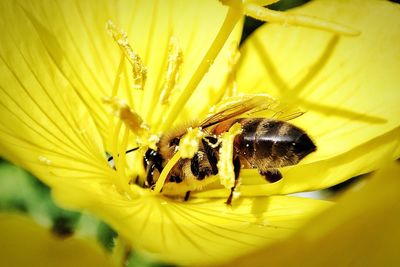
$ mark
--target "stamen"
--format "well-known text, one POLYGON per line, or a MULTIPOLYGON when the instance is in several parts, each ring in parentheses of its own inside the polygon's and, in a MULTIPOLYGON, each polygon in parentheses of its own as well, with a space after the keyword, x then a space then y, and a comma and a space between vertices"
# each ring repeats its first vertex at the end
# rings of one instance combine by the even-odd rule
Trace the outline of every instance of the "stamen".
POLYGON ((123 138, 121 143, 118 147, 118 156, 117 154, 118 160, 118 165, 116 165, 117 170, 120 181, 122 183, 125 185, 129 184, 129 178, 126 174, 126 155, 125 151, 127 150, 128 141, 129 133, 129 128, 125 127, 125 132, 124 130, 123 138))
POLYGON ((114 165, 118 167, 118 163, 119 159, 118 154, 118 140, 119 134, 122 126, 122 122, 120 119, 115 126, 115 127, 113 130, 111 148, 111 152, 113 156, 114 161, 114 165))
POLYGON ((198 151, 200 141, 204 136, 204 132, 199 128, 198 127, 193 129, 192 127, 189 127, 186 134, 182 137, 179 143, 179 149, 181 153, 181 157, 184 158, 193 158, 194 154, 198 151))
POLYGON ((103 102, 110 105, 115 116, 119 117, 124 123, 135 135, 140 136, 144 136, 148 134, 149 128, 138 114, 130 108, 126 101, 119 99, 115 97, 111 98, 107 97, 108 98, 103 98, 103 102))
MULTIPOLYGON (((231 43, 228 51, 227 60, 227 65, 226 78, 223 85, 218 88, 213 93, 213 97, 210 98, 209 102, 209 106, 213 106, 218 104, 223 98, 230 97, 236 94, 236 80, 237 64, 240 58, 240 52, 238 49, 238 43, 235 41, 231 43)), ((209 107, 205 106, 200 114, 204 114, 207 113, 209 107)))
POLYGON ((179 97, 171 107, 162 125, 164 131, 173 124, 174 120, 179 116, 177 116, 200 82, 210 67, 222 48, 241 16, 240 10, 230 7, 222 26, 213 42, 209 48, 206 54, 198 66, 195 72, 186 86, 182 92, 179 97))
POLYGON ((233 6, 240 7, 242 6, 242 2, 245 3, 251 3, 256 4, 260 6, 264 6, 272 4, 281 1, 279 0, 220 0, 221 3, 228 6, 233 6))
POLYGON ((125 172, 126 161, 125 160, 125 150, 127 145, 129 130, 126 128, 124 135, 122 144, 119 147, 118 143, 120 132, 122 126, 122 122, 123 121, 119 120, 116 125, 114 129, 112 143, 111 147, 114 163, 116 167, 117 173, 117 179, 115 184, 117 188, 120 192, 125 192, 128 197, 132 198, 136 196, 132 191, 128 183, 125 178, 126 177, 125 172))
POLYGON ((236 75, 238 62, 240 58, 241 55, 236 42, 234 42, 233 44, 232 42, 230 49, 229 48, 228 63, 228 71, 226 81, 226 86, 225 97, 230 97, 234 95, 236 95, 236 75))
MULTIPOLYGON (((112 88, 111 97, 115 97, 117 95, 119 87, 120 81, 120 77, 123 71, 124 63, 124 54, 121 52, 120 62, 119 63, 116 75, 115 75, 113 87, 112 88)), ((110 112, 109 116, 108 125, 108 129, 113 129, 114 119, 113 115, 110 112)), ((108 138, 109 145, 111 145, 113 141, 113 138, 111 134, 108 138)))
POLYGON ((120 30, 116 27, 112 21, 108 21, 106 25, 107 30, 114 40, 118 45, 125 56, 127 60, 128 60, 132 67, 133 87, 134 89, 138 89, 143 90, 146 81, 147 75, 147 69, 143 63, 142 59, 140 58, 138 54, 134 52, 129 43, 127 35, 124 31, 120 30))
POLYGON ((242 2, 249 3, 253 3, 258 5, 261 6, 271 5, 272 4, 281 1, 279 0, 245 0, 242 2))
POLYGON ((245 15, 249 16, 262 21, 279 23, 291 25, 303 26, 327 31, 337 34, 347 35, 352 36, 360 34, 360 32, 343 25, 325 20, 318 18, 310 16, 294 14, 286 13, 287 12, 274 11, 256 4, 250 3, 244 3, 244 11, 245 15))
POLYGON ((128 176, 132 178, 133 179, 128 182, 131 184, 136 184, 144 188, 144 184, 146 179, 146 172, 145 168, 143 164, 143 156, 147 150, 149 148, 145 147, 140 147, 137 152, 132 155, 129 156, 129 171, 128 176))
POLYGON ((123 71, 124 67, 124 57, 125 57, 123 53, 121 51, 121 55, 118 67, 117 72, 115 76, 114 82, 112 90, 112 92, 111 96, 113 97, 117 95, 119 87, 121 75, 123 71))
POLYGON ((183 58, 182 51, 179 45, 177 38, 171 37, 169 46, 168 59, 168 63, 166 75, 165 80, 162 91, 160 97, 160 101, 163 105, 169 102, 169 99, 174 88, 175 88, 179 78, 179 72, 182 64, 183 58))
POLYGON ((166 179, 169 173, 176 163, 177 163, 181 156, 180 153, 179 149, 175 154, 168 162, 162 171, 159 177, 153 190, 156 193, 160 193, 162 189, 166 179))
POLYGON ((217 167, 218 167, 218 176, 220 177, 220 181, 222 185, 229 189, 233 187, 235 183, 235 176, 233 162, 233 151, 234 149, 233 144, 235 136, 241 133, 242 131, 241 125, 239 123, 235 123, 226 133, 222 134, 221 138, 222 142, 219 152, 220 159, 219 159, 217 167))
POLYGON ((240 58, 240 52, 238 49, 238 45, 236 42, 232 42, 230 46, 229 50, 227 66, 227 72, 226 76, 225 85, 221 87, 221 89, 218 93, 217 97, 216 98, 217 101, 214 103, 218 103, 224 97, 230 97, 234 95, 236 95, 236 76, 237 64, 240 58))

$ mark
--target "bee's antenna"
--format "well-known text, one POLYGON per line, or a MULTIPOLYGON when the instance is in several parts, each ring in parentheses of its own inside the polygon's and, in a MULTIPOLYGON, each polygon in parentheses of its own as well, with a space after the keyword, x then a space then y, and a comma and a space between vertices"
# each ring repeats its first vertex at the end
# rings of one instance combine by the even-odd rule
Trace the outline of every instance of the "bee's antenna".
MULTIPOLYGON (((140 148, 138 147, 130 149, 125 152, 126 154, 137 150, 140 148)), ((108 162, 112 161, 113 160, 113 156, 111 156, 108 158, 108 162)), ((119 157, 119 154, 118 155, 119 157)))

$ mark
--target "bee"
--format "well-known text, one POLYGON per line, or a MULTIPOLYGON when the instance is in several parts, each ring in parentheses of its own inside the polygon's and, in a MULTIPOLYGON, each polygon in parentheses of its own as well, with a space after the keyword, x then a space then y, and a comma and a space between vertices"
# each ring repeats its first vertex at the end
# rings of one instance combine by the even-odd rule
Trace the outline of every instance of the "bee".
MULTIPOLYGON (((219 172, 217 164, 220 159, 219 149, 221 145, 219 139, 222 134, 228 131, 235 123, 239 123, 242 129, 241 133, 235 136, 233 144, 234 148, 232 162, 234 168, 235 182, 226 203, 231 205, 233 194, 237 185, 241 169, 258 169, 259 173, 269 182, 277 182, 283 177, 278 168, 296 164, 310 153, 316 150, 316 146, 306 132, 286 121, 296 118, 304 113, 296 112, 287 115, 281 110, 274 114, 276 118, 270 118, 262 116, 257 116, 257 114, 278 109, 277 103, 271 98, 264 95, 254 95, 256 96, 245 97, 229 101, 218 110, 201 122, 189 126, 200 127, 204 134, 198 145, 198 149, 192 158, 180 158, 168 174, 162 190, 163 194, 185 196, 184 200, 188 200, 191 191, 197 191, 218 180, 216 176, 219 172)), ((146 186, 151 187, 155 185, 161 172, 165 166, 178 150, 181 138, 187 133, 187 127, 180 127, 162 135, 157 146, 158 150, 148 149, 144 157, 144 164, 146 171, 146 186)))

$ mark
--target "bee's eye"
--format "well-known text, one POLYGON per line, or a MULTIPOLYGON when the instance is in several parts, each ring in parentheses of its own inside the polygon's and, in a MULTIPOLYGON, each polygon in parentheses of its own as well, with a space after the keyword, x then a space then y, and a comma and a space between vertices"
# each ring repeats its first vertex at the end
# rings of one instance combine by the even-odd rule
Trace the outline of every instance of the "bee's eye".
POLYGON ((177 137, 176 137, 172 139, 169 144, 170 147, 174 146, 178 146, 180 141, 181 140, 177 137))

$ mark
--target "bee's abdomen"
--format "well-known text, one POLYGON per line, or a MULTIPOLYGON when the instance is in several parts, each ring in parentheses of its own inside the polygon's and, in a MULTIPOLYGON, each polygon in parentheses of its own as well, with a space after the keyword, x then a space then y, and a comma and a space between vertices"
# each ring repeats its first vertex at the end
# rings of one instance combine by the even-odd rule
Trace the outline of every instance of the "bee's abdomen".
POLYGON ((262 120, 263 119, 239 119, 237 122, 241 123, 242 127, 242 133, 236 137, 234 143, 235 149, 237 154, 245 158, 249 161, 255 156, 256 150, 256 139, 257 129, 262 120))
POLYGON ((293 152, 293 146, 302 134, 306 134, 302 130, 288 123, 283 121, 260 118, 254 118, 250 119, 238 119, 242 126, 242 133, 235 138, 235 152, 247 161, 251 168, 259 168, 259 169, 280 167, 289 165, 296 164, 300 158, 293 152))

